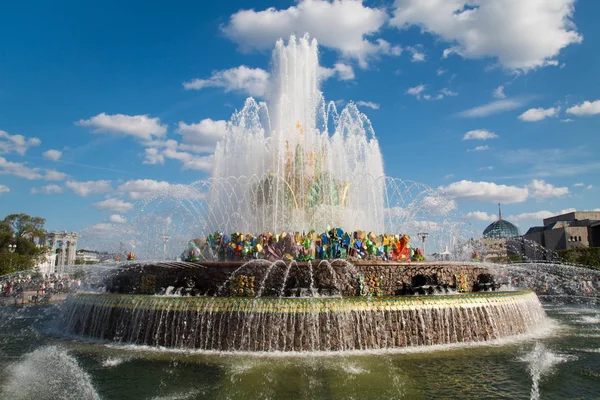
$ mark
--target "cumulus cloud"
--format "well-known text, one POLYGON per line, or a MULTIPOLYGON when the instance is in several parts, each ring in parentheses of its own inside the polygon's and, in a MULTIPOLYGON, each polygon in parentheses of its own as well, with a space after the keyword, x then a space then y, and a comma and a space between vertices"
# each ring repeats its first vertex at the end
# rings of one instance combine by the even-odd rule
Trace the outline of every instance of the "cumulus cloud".
POLYGON ((338 79, 342 81, 346 81, 355 79, 355 74, 353 69, 350 65, 343 63, 335 63, 334 67, 330 68, 319 66, 319 73, 322 80, 328 79, 332 77, 337 76, 338 79))
POLYGON ((366 107, 376 110, 380 108, 380 105, 376 103, 372 102, 362 101, 358 101, 355 103, 359 106, 366 107))
POLYGON ((47 185, 40 188, 31 188, 30 191, 31 194, 46 194, 61 193, 64 191, 63 190, 60 186, 53 184, 49 185, 47 185))
POLYGON ((420 85, 413 87, 409 88, 405 93, 407 94, 417 96, 415 97, 420 98, 422 94, 426 87, 425 85, 421 84, 420 85))
POLYGON ((213 151, 216 143, 225 137, 227 130, 227 121, 221 120, 213 120, 209 118, 202 120, 198 123, 189 124, 179 121, 177 131, 182 137, 182 141, 187 144, 195 145, 203 147, 206 147, 207 151, 213 151))
POLYGON ((10 192, 10 188, 8 188, 8 187, 4 185, 0 185, 0 194, 10 192))
POLYGON ((407 28, 414 25, 419 26, 423 31, 439 37, 452 45, 444 51, 444 57, 454 54, 473 59, 488 57, 494 58, 504 68, 517 71, 525 71, 549 65, 559 65, 554 58, 568 45, 581 42, 583 38, 575 29, 572 19, 575 0, 506 0, 500 1, 466 0, 396 0, 391 24, 401 28, 407 28))
POLYGON ((107 132, 119 133, 145 140, 151 140, 156 137, 162 137, 166 135, 167 131, 166 125, 161 125, 159 118, 152 118, 147 115, 136 115, 132 116, 120 114, 108 115, 104 112, 86 120, 80 120, 76 122, 77 125, 95 128, 92 132, 96 133, 107 132))
POLYGON ((89 194, 94 194, 105 193, 111 191, 112 187, 110 181, 106 180, 100 180, 96 181, 88 181, 84 182, 72 181, 66 181, 65 186, 72 190, 74 193, 80 196, 85 197, 89 194))
POLYGON ((362 67, 367 67, 369 59, 380 54, 389 54, 396 55, 401 52, 398 46, 391 46, 383 40, 367 40, 380 31, 389 18, 385 9, 371 8, 363 5, 362 1, 350 0, 300 0, 297 4, 286 9, 279 10, 273 7, 262 11, 248 10, 241 10, 232 15, 227 23, 221 27, 222 31, 244 51, 262 50, 271 48, 277 39, 287 37, 291 34, 308 32, 319 41, 321 45, 338 51, 345 57, 356 59, 362 67))
POLYGON ((424 62, 426 59, 426 55, 422 48, 422 46, 410 46, 406 48, 411 54, 411 62, 424 62))
POLYGON ((558 212, 554 212, 543 210, 535 212, 523 213, 516 215, 512 215, 508 217, 509 220, 517 222, 525 220, 530 221, 534 220, 541 221, 545 219, 564 214, 576 211, 576 209, 572 208, 567 208, 569 209, 564 209, 558 212))
POLYGON ((535 180, 534 178, 528 186, 529 190, 530 188, 531 197, 539 199, 549 198, 554 197, 560 197, 565 195, 569 193, 568 187, 557 187, 542 180, 535 180))
POLYGON ((484 140, 495 139, 499 137, 496 133, 491 132, 485 129, 479 129, 477 130, 471 130, 464 134, 463 139, 464 140, 484 140))
POLYGON ((481 146, 478 146, 471 150, 474 151, 484 151, 489 149, 489 146, 485 145, 481 146))
POLYGON ((11 175, 23 178, 30 180, 42 179, 43 176, 39 168, 31 168, 26 165, 26 163, 21 163, 11 162, 0 156, 0 174, 11 175))
POLYGON ((208 87, 217 87, 225 89, 226 92, 235 91, 241 92, 256 97, 262 97, 265 95, 268 83, 269 73, 261 68, 251 68, 244 65, 234 68, 213 72, 210 78, 206 79, 196 79, 182 83, 185 90, 199 90, 208 87))
POLYGON ((18 153, 23 156, 30 147, 38 146, 41 144, 41 140, 37 138, 27 138, 21 135, 12 135, 0 129, 0 154, 18 153))
POLYGON ((493 214, 487 214, 486 212, 478 211, 473 211, 475 212, 470 212, 465 215, 467 219, 482 221, 488 221, 492 222, 497 220, 497 216, 493 214))
POLYGON ((529 99, 525 98, 507 98, 505 99, 497 100, 486 104, 462 111, 455 115, 462 118, 478 118, 513 110, 521 107, 528 103, 529 99))
POLYGON ((506 98, 506 95, 504 93, 504 86, 500 85, 502 86, 498 86, 493 92, 493 97, 498 99, 502 99, 506 98))
POLYGON ((125 213, 133 209, 133 204, 124 201, 119 199, 114 198, 110 198, 93 204, 94 207, 100 210, 113 212, 118 213, 125 213))
POLYGON ((566 112, 573 115, 582 116, 588 116, 593 115, 600 114, 600 99, 592 102, 588 101, 584 101, 584 102, 578 105, 573 106, 567 109, 566 112))
MULTIPOLYGON (((145 157, 144 164, 163 164, 165 159, 171 159, 176 160, 182 163, 182 170, 186 170, 190 169, 208 172, 212 171, 214 158, 213 154, 202 156, 194 153, 205 153, 214 151, 214 145, 206 146, 184 143, 179 143, 174 140, 167 140, 165 141, 157 141, 147 142, 146 145, 156 146, 145 149, 145 157)), ((186 131, 189 126, 183 126, 186 131)), ((190 131, 196 128, 189 128, 190 131)))
POLYGON ((466 180, 452 183, 444 187, 439 188, 453 198, 461 200, 485 202, 489 202, 516 203, 525 201, 529 194, 528 189, 514 186, 500 185, 493 182, 474 182, 466 180))
POLYGON ((156 148, 146 148, 145 151, 145 158, 143 162, 145 164, 164 164, 164 157, 162 154, 160 149, 156 148))
POLYGON ((521 121, 534 122, 542 120, 548 117, 553 117, 557 116, 560 110, 560 107, 555 107, 553 108, 544 109, 542 108, 533 108, 526 111, 518 117, 521 121))
POLYGON ((114 214, 110 216, 108 220, 112 223, 126 223, 127 221, 127 219, 122 216, 118 214, 114 214))
POLYGON ((60 160, 60 159, 62 156, 62 152, 57 150, 54 150, 50 149, 52 150, 47 150, 47 151, 43 153, 43 157, 49 160, 56 161, 60 160))
POLYGON ((60 181, 64 180, 68 178, 68 174, 54 170, 45 170, 45 174, 43 177, 44 180, 51 181, 60 181))

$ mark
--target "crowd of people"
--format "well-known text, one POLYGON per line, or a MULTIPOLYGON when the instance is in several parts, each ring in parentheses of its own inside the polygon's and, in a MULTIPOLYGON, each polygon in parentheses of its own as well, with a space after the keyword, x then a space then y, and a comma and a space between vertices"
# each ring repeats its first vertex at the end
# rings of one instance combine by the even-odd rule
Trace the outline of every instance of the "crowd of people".
POLYGON ((27 275, 23 276, 19 275, 5 276, 3 280, 0 280, 0 296, 5 297, 13 297, 27 293, 35 292, 36 297, 61 293, 67 293, 75 291, 81 287, 82 283, 80 279, 76 279, 69 276, 58 276, 53 274, 45 277, 40 275, 36 276, 27 275))

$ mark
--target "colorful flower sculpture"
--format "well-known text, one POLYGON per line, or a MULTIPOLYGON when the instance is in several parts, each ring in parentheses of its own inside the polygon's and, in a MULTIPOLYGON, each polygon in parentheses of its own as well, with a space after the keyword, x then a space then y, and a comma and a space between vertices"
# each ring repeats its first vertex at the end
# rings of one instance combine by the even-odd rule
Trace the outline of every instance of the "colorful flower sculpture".
POLYGON ((350 233, 338 228, 334 228, 320 234, 314 231, 306 233, 288 233, 274 234, 270 232, 257 235, 236 232, 228 236, 221 232, 217 232, 204 238, 190 241, 187 249, 182 256, 184 260, 193 262, 212 261, 238 261, 254 259, 265 259, 270 261, 287 260, 306 261, 330 259, 338 259, 392 261, 406 262, 411 261, 411 255, 416 254, 418 259, 423 253, 414 253, 410 245, 410 236, 401 234, 391 235, 385 234, 377 235, 373 232, 357 231, 350 233))

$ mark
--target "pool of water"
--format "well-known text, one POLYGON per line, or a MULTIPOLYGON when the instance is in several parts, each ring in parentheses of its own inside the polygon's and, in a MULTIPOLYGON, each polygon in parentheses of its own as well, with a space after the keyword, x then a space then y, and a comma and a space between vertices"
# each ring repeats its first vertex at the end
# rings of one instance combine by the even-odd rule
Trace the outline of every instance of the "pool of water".
POLYGON ((58 306, 5 307, 0 309, 0 398, 5 399, 331 399, 402 399, 454 398, 461 399, 526 398, 563 399, 567 398, 596 399, 600 398, 600 306, 550 303, 543 305, 551 321, 543 332, 484 345, 411 349, 393 352, 318 354, 283 354, 277 355, 208 353, 167 350, 89 341, 60 335, 60 327, 56 326, 58 306))

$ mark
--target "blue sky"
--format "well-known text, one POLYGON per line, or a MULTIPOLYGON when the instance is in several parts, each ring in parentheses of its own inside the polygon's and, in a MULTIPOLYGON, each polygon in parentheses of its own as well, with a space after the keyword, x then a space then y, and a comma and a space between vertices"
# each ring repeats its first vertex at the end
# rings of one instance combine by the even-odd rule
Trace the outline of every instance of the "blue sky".
POLYGON ((479 231, 495 218, 496 202, 503 202, 503 215, 525 231, 548 216, 568 209, 587 210, 599 209, 600 81, 598 77, 600 30, 595 17, 600 14, 600 3, 594 1, 546 0, 460 0, 336 1, 305 0, 296 2, 236 1, 207 3, 190 1, 20 2, 3 4, 0 13, 0 215, 22 212, 46 217, 48 229, 77 231, 100 223, 125 224, 143 195, 170 185, 185 184, 210 176, 211 150, 233 111, 251 94, 261 99, 274 41, 307 31, 320 42, 321 64, 327 77, 322 86, 325 98, 343 104, 353 100, 371 120, 382 149, 387 174, 443 188, 458 203, 458 209, 479 231))

